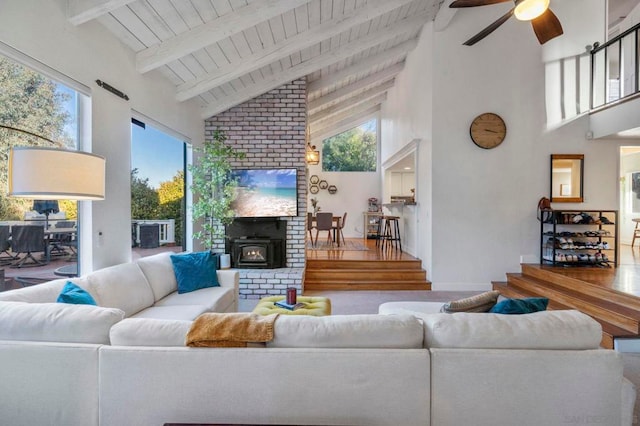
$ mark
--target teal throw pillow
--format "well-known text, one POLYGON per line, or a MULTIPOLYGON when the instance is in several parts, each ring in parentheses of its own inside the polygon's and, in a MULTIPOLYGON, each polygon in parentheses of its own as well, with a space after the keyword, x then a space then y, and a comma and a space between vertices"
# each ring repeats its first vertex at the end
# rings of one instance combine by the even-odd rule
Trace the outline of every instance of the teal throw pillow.
POLYGON ((508 314, 526 314, 546 310, 549 300, 548 298, 539 297, 535 298, 513 299, 507 299, 497 303, 489 312, 491 313, 508 314))
POLYGON ((185 293, 204 288, 220 286, 217 278, 218 254, 213 254, 208 251, 198 252, 170 255, 178 287, 178 293, 185 293))
POLYGON ((94 305, 98 306, 94 299, 88 292, 77 285, 69 281, 65 285, 62 290, 57 299, 58 303, 77 304, 94 305))

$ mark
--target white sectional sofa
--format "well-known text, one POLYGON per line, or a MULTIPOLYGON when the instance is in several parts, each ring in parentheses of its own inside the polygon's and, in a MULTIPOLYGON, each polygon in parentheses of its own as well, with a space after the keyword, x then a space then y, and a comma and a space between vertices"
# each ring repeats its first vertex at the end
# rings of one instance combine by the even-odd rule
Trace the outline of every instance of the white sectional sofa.
MULTIPOLYGON (((184 305, 161 303, 173 294, 169 285, 157 286, 168 273, 166 259, 157 258, 100 271, 75 281, 93 294, 101 307, 47 304, 64 283, 52 283, 0 294, 0 323, 11 331, 0 330, 0 423, 15 425, 161 425, 166 422, 319 425, 551 425, 584 424, 631 425, 635 390, 622 376, 622 362, 618 353, 598 348, 601 332, 598 322, 576 311, 553 311, 517 316, 490 314, 438 314, 388 310, 385 314, 317 317, 281 315, 274 324, 274 339, 263 346, 247 348, 185 348, 184 338, 192 322, 185 310, 171 318, 178 306, 232 306, 235 302, 210 301, 217 293, 202 291, 202 301, 193 294, 184 305), (148 281, 155 303, 148 305, 149 296, 133 278, 148 281), (112 283, 120 294, 107 294, 112 283), (129 286, 137 289, 126 297, 129 286), (73 325, 81 320, 87 327, 73 325)), ((231 288, 238 282, 233 270, 222 280, 231 288)), ((189 308, 191 315, 201 310, 189 308)))

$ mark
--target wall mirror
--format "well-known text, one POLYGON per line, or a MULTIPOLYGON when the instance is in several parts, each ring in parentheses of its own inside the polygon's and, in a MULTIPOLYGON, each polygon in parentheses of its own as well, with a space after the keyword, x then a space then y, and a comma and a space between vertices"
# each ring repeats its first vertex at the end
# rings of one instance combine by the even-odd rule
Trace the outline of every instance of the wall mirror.
POLYGON ((551 188, 550 193, 552 202, 583 202, 583 182, 584 160, 584 155, 580 154, 551 154, 551 188))

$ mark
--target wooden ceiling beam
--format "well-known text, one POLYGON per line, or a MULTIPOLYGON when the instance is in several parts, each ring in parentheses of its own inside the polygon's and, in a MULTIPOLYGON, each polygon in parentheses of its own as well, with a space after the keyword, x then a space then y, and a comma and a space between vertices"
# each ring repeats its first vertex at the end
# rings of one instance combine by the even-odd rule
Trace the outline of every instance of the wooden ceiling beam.
POLYGON ((440 7, 436 16, 434 20, 434 27, 435 31, 439 32, 443 31, 447 28, 453 17, 458 9, 449 7, 454 0, 445 0, 440 7))
POLYGON ((72 24, 77 26, 99 17, 126 5, 136 0, 67 0, 67 18, 72 24))
POLYGON ((357 8, 345 14, 320 24, 308 30, 274 44, 238 60, 224 65, 212 72, 178 86, 176 97, 177 101, 184 101, 270 64, 337 35, 352 28, 405 5, 414 0, 375 0, 363 7, 357 8))
POLYGON ((417 44, 417 40, 413 39, 397 45, 391 48, 362 60, 348 67, 332 73, 312 82, 308 83, 307 89, 308 93, 312 93, 323 90, 334 85, 342 82, 350 77, 370 71, 371 69, 384 63, 406 57, 409 52, 415 48, 417 44))
POLYGON ((136 67, 139 72, 145 73, 215 43, 220 41, 304 4, 310 0, 259 0, 238 9, 231 13, 226 14, 162 42, 136 53, 136 67))
POLYGON ((334 109, 321 112, 312 117, 309 117, 309 122, 312 126, 314 125, 322 127, 327 127, 322 123, 334 121, 336 116, 344 118, 348 117, 350 115, 354 115, 364 110, 367 110, 374 106, 379 105, 385 101, 387 97, 386 91, 371 97, 351 100, 339 105, 334 109))
POLYGON ((384 95, 383 102, 386 98, 386 91, 393 86, 393 80, 391 80, 360 93, 351 97, 347 98, 341 102, 324 109, 309 116, 308 119, 311 122, 317 122, 338 114, 343 111, 370 100, 379 98, 384 95))
POLYGON ((260 82, 246 87, 237 91, 233 94, 222 98, 202 109, 202 118, 208 118, 239 104, 258 96, 282 85, 302 77, 316 70, 346 59, 368 49, 375 47, 384 42, 392 40, 400 35, 415 31, 416 25, 423 25, 428 15, 423 13, 412 17, 403 19, 379 31, 353 41, 280 72, 268 77, 260 82))
POLYGON ((354 92, 374 87, 394 79, 397 74, 403 69, 405 63, 400 63, 390 67, 386 68, 382 70, 332 92, 308 102, 308 109, 309 113, 314 113, 321 109, 326 107, 345 98, 352 96, 354 92))
POLYGON ((322 127, 316 126, 311 127, 310 137, 313 142, 321 138, 327 138, 362 124, 380 111, 380 104, 367 109, 347 115, 325 122, 322 127))

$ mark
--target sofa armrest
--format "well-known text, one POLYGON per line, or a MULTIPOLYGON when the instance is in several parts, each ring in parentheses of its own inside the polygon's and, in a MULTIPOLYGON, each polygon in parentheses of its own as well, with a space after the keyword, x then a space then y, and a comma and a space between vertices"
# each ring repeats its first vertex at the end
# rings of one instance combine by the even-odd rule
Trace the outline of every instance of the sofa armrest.
POLYGON ((237 270, 228 269, 224 270, 217 270, 217 276, 220 286, 225 287, 234 287, 237 295, 239 288, 239 273, 237 270))
POLYGON ((624 426, 630 426, 635 424, 634 419, 634 408, 636 400, 636 388, 634 384, 626 378, 624 376, 622 379, 622 420, 621 424, 624 426))

